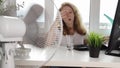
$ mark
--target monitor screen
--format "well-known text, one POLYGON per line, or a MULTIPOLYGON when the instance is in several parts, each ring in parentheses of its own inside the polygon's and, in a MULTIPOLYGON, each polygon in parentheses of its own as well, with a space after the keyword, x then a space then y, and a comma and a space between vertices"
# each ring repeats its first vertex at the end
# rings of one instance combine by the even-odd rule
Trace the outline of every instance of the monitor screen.
POLYGON ((113 23, 111 32, 109 41, 108 46, 108 48, 105 53, 108 55, 119 56, 120 56, 120 1, 118 0, 118 2, 115 15, 113 23))

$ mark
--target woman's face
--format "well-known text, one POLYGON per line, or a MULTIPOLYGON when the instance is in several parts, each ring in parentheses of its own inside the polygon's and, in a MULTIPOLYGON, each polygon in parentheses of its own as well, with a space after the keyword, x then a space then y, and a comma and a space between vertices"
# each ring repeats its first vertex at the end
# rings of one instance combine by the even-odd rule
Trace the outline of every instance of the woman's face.
POLYGON ((71 8, 68 6, 64 6, 61 11, 61 15, 63 20, 67 26, 68 27, 73 27, 74 17, 74 13, 72 9, 73 8, 71 8))

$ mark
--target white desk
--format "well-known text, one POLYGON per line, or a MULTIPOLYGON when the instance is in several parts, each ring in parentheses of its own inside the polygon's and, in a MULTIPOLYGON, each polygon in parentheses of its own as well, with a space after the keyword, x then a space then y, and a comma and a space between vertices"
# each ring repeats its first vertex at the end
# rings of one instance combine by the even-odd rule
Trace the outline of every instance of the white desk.
MULTIPOLYGON (((120 57, 111 56, 107 55, 104 54, 104 51, 101 51, 100 54, 99 58, 93 58, 89 57, 89 55, 88 51, 80 51, 72 50, 74 51, 69 51, 64 47, 60 47, 57 51, 53 57, 45 66, 67 66, 82 67, 80 66, 85 67, 105 67, 120 68, 120 57)), ((45 56, 46 56, 44 53, 44 57, 41 59, 40 60, 40 56, 30 55, 32 56, 28 59, 24 60, 19 59, 15 61, 16 63, 16 65, 39 65, 37 66, 42 65, 39 63, 46 61, 45 56)), ((39 51, 40 50, 35 50, 37 51, 39 51)), ((38 52, 35 54, 40 53, 38 52)), ((32 52, 33 53, 36 51, 32 52)))
POLYGON ((50 65, 57 66, 67 66, 82 67, 80 66, 85 67, 116 67, 120 68, 120 57, 109 56, 104 54, 104 51, 101 51, 100 54, 99 58, 93 58, 89 57, 89 52, 87 51, 79 51, 73 50, 75 51, 69 51, 64 48, 65 47, 60 47, 56 54, 55 55, 51 60, 52 61, 50 61, 45 65, 52 66, 50 65))

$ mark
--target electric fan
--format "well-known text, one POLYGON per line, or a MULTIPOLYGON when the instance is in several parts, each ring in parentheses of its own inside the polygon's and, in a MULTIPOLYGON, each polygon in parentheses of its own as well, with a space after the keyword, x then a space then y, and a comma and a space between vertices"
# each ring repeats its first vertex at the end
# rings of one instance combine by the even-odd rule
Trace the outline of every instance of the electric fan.
MULTIPOLYGON (((40 63, 38 67, 41 67, 43 65, 53 57, 51 56, 55 56, 54 55, 61 42, 62 37, 62 33, 63 29, 62 26, 62 22, 61 17, 59 12, 55 6, 54 2, 51 0, 49 0, 49 4, 50 2, 52 6, 50 9, 43 8, 41 5, 37 4, 36 3, 31 5, 27 13, 22 20, 20 18, 7 16, 0 16, 0 42, 2 46, 2 53, 1 51, 2 59, 1 68, 15 68, 14 57, 14 50, 15 52, 15 57, 18 59, 26 59, 33 58, 29 55, 34 55, 34 56, 34 59, 38 59, 38 58, 35 58, 37 56, 39 56, 39 58, 40 59, 43 59, 44 61, 40 63), (44 27, 41 27, 40 22, 37 22, 38 17, 40 17, 43 13, 44 12, 45 14, 45 23, 44 27), (35 49, 39 48, 39 54, 36 55, 35 50, 35 49), (49 12, 52 11, 52 12, 50 15, 49 12), (30 54, 28 53, 29 51, 30 53, 30 54)), ((19 66, 19 65, 15 67, 24 68, 24 66, 19 66)), ((27 67, 26 65, 25 67, 27 67)))

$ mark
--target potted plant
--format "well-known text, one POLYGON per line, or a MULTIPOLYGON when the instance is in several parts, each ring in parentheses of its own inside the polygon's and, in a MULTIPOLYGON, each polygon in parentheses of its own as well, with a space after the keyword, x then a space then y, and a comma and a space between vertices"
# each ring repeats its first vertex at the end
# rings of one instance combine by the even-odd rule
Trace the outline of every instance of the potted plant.
POLYGON ((104 42, 103 36, 99 34, 94 32, 90 32, 90 34, 88 36, 88 41, 89 49, 89 53, 90 57, 97 58, 99 57, 100 50, 102 46, 103 40, 104 42))

